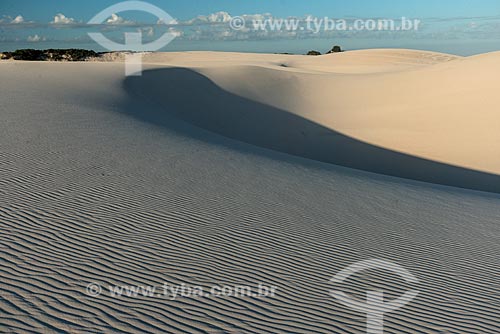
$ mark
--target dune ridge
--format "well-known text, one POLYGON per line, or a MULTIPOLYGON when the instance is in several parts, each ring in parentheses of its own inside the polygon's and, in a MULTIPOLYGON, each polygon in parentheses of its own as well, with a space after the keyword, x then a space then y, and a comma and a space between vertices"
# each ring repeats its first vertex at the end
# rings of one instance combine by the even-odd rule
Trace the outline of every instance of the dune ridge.
MULTIPOLYGON (((297 157, 239 142, 191 125, 198 121, 151 100, 123 77, 123 63, 29 63, 0 63, 0 80, 11 83, 0 90, 0 259, 0 332, 13 333, 364 333, 365 315, 347 308, 328 295, 330 278, 349 264, 371 258, 384 258, 401 264, 421 280, 418 298, 404 308, 385 316, 385 333, 496 333, 498 328, 499 265, 499 195, 447 187, 373 174, 297 157), (263 283, 279 287, 274 298, 182 298, 175 300, 148 297, 114 298, 105 293, 93 298, 85 293, 86 286, 93 282, 106 285, 153 285, 186 283, 206 287, 214 285, 263 283)), ((389 298, 398 296, 411 286, 384 271, 362 273, 340 288, 363 300, 366 290, 381 287, 389 298)), ((158 71, 192 75, 224 85, 224 68, 200 66, 199 54, 185 55, 191 69, 164 69, 152 62, 142 81, 158 71)), ((264 72, 295 73, 291 65, 280 66, 296 57, 263 54, 265 65, 252 64, 250 60, 241 60, 244 72, 251 66, 264 72)), ((257 87, 251 96, 248 82, 242 91, 227 93, 232 100, 256 103, 261 88, 257 87)), ((449 66, 456 66, 450 63, 416 65, 399 73, 449 66)), ((195 95, 185 102, 201 104, 204 95, 195 95)), ((223 59, 233 55, 211 55, 223 59)), ((169 54, 150 57, 176 57, 169 54)))
MULTIPOLYGON (((496 107, 500 101, 496 89, 499 83, 496 73, 500 63, 500 52, 464 58, 441 54, 408 50, 364 50, 315 57, 301 56, 275 57, 273 63, 264 56, 258 57, 251 63, 247 58, 224 62, 222 67, 215 61, 200 61, 178 59, 180 65, 186 65, 204 75, 224 90, 253 101, 269 105, 317 123, 325 127, 364 142, 392 150, 448 164, 496 174, 500 174, 500 158, 497 153, 500 141, 498 129, 499 123, 496 107)), ((167 63, 174 64, 178 56, 165 56, 167 63)), ((158 62, 162 54, 150 56, 158 62)), ((198 54, 199 59, 207 59, 198 54)))
MULTIPOLYGON (((154 67, 139 77, 129 77, 125 82, 125 89, 163 106, 165 111, 208 130, 255 145, 321 161, 383 174, 484 191, 500 192, 500 133, 497 129, 500 121, 495 108, 500 102, 495 90, 499 80, 491 69, 500 64, 500 52, 467 58, 428 52, 405 50, 365 50, 317 57, 281 55, 249 55, 192 53, 183 58, 180 54, 151 54, 144 57, 146 62, 159 64, 162 59, 169 67, 154 67)), ((161 115, 155 115, 153 123, 161 123, 161 115)), ((148 119, 146 113, 135 114, 139 118, 148 119)))

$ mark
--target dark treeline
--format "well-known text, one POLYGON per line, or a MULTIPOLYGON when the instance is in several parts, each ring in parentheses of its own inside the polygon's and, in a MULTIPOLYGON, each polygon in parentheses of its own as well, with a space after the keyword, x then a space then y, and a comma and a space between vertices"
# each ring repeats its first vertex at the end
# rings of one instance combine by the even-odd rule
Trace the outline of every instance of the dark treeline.
POLYGON ((3 52, 1 58, 4 59, 25 60, 32 61, 45 61, 49 60, 54 61, 83 61, 89 58, 93 57, 97 57, 102 53, 98 53, 92 50, 78 49, 48 49, 44 50, 28 49, 21 49, 11 52, 3 52))

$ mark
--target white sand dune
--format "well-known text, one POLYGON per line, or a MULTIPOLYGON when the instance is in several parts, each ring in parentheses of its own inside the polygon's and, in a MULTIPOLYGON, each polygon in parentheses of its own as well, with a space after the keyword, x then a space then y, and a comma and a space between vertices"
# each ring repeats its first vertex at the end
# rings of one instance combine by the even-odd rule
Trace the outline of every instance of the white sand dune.
POLYGON ((366 50, 315 57, 307 56, 200 53, 148 54, 145 58, 146 62, 176 66, 183 66, 185 70, 162 68, 147 72, 142 78, 129 78, 125 86, 130 91, 137 92, 194 124, 226 136, 261 146, 317 160, 374 172, 424 181, 480 190, 500 192, 500 120, 497 110, 500 100, 496 87, 500 86, 500 79, 496 74, 500 66, 500 52, 467 58, 428 52, 405 50, 366 50))
MULTIPOLYGON (((344 306, 329 295, 330 279, 341 269, 360 260, 384 258, 401 264, 420 280, 418 298, 403 308, 385 316, 385 333, 498 333, 500 195, 413 181, 341 167, 324 161, 397 176, 492 191, 498 189, 500 135, 496 70, 500 65, 499 53, 466 58, 406 50, 372 50, 317 57, 215 53, 152 54, 145 56, 147 70, 142 77, 124 78, 123 63, 56 63, 0 62, 0 70, 0 236, 0 333, 364 333, 365 315, 344 306), (265 284, 279 287, 274 298, 211 298, 111 297, 105 290, 98 298, 87 295, 84 288, 93 281, 103 286, 185 284, 204 286, 265 284)), ((396 297, 411 287, 395 275, 375 270, 354 276, 343 289, 362 299, 373 288, 383 289, 388 297, 396 297)))

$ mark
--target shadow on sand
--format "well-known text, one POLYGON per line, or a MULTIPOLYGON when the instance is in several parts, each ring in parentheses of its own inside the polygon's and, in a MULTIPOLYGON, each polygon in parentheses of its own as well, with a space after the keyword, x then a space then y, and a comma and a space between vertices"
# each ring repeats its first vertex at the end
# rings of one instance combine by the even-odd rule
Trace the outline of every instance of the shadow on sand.
POLYGON ((126 108, 128 114, 141 120, 154 123, 161 126, 170 127, 169 117, 174 116, 200 127, 227 137, 262 147, 306 158, 371 172, 421 181, 489 192, 500 193, 500 176, 476 171, 436 162, 389 150, 362 142, 285 111, 240 97, 223 90, 206 77, 192 70, 180 68, 165 68, 145 71, 141 77, 126 77, 124 84, 125 90, 132 96, 139 96, 161 107, 162 112, 158 112, 158 108, 134 108, 130 107, 126 108))

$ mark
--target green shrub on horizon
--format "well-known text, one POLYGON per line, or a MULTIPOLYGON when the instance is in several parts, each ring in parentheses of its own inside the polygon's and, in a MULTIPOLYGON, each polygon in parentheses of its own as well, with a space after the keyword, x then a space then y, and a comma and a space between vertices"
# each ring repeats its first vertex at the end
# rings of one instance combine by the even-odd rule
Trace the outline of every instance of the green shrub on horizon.
POLYGON ((310 51, 306 54, 312 56, 317 56, 321 55, 321 52, 313 50, 311 51, 310 51))
POLYGON ((31 61, 42 61, 46 60, 55 61, 83 61, 89 58, 94 57, 98 57, 100 54, 92 50, 78 49, 48 49, 44 50, 28 49, 19 49, 12 52, 4 52, 2 58, 5 59, 9 59, 31 61))
POLYGON ((340 46, 336 45, 328 52, 327 53, 327 54, 336 53, 338 53, 343 52, 343 51, 340 46))

